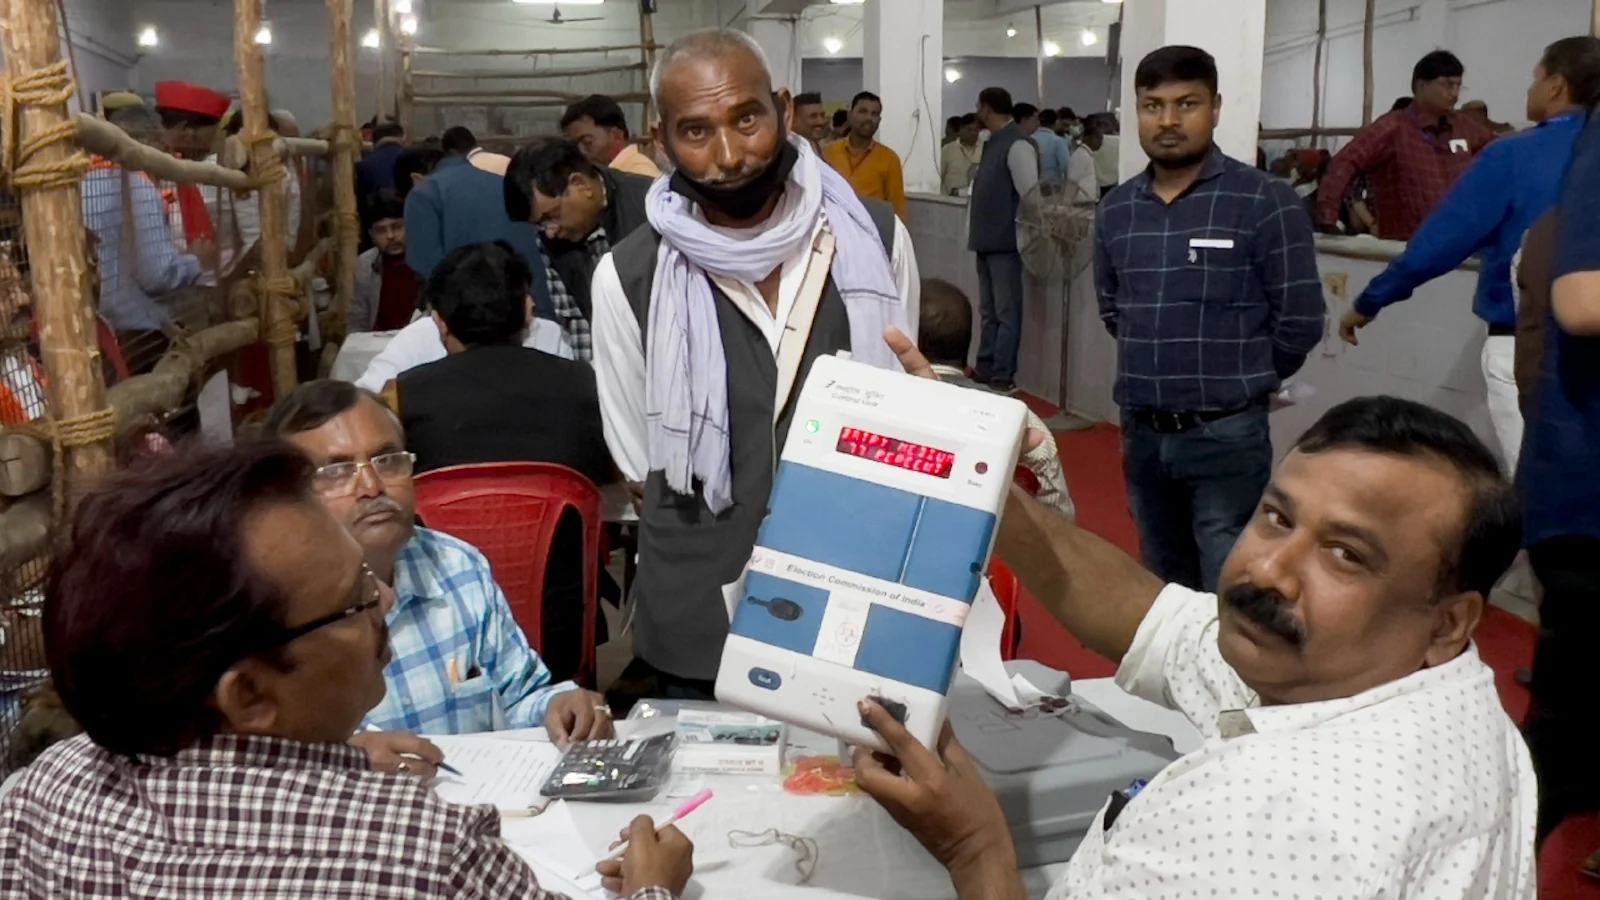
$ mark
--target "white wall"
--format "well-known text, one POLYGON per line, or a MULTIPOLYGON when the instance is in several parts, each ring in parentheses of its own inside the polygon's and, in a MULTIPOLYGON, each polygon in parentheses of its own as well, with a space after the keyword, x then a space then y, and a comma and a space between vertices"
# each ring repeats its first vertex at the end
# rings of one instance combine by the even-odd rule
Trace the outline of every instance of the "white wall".
MULTIPOLYGON (((159 47, 141 49, 135 74, 138 89, 147 96, 160 80, 186 80, 233 95, 237 81, 233 49, 233 3, 226 0, 133 0, 126 33, 133 35, 146 26, 155 26, 161 39, 159 47)), ((324 0, 269 0, 265 17, 272 27, 274 39, 266 54, 267 88, 271 107, 291 110, 306 131, 332 120, 331 71, 329 59, 327 8, 324 0)), ((357 119, 364 120, 374 113, 375 51, 356 47, 357 119)), ((356 0, 351 34, 356 42, 373 24, 371 0, 356 0)), ((97 0, 113 5, 127 0, 97 0)))
MULTIPOLYGON (((65 0, 66 19, 62 37, 71 36, 70 49, 63 42, 63 52, 69 52, 83 97, 74 97, 74 103, 82 99, 81 108, 89 108, 96 93, 123 89, 132 86, 132 73, 135 62, 133 32, 128 24, 129 14, 124 0, 65 0)), ((3 61, 3 42, 0 42, 0 61, 3 61)))
MULTIPOLYGON (((1397 97, 1410 95, 1410 73, 1417 60, 1434 49, 1452 49, 1465 64, 1463 100, 1484 99, 1496 121, 1525 122, 1525 92, 1543 47, 1560 38, 1589 33, 1591 0, 1378 0, 1374 45, 1375 116, 1386 111, 1397 97)), ((1268 128, 1310 127, 1318 0, 1269 0, 1263 91, 1262 122, 1268 128)), ((1329 127, 1354 127, 1360 124, 1363 89, 1362 21, 1364 0, 1328 0, 1328 42, 1325 48, 1323 123, 1329 127)))

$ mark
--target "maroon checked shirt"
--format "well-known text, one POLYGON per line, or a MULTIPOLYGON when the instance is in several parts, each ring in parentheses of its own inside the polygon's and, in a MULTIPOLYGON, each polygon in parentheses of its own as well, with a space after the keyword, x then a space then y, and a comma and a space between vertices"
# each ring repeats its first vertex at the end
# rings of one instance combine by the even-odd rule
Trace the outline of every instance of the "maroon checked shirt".
MULTIPOLYGON (((0 898, 175 897, 192 898, 329 898, 371 900, 432 897, 555 900, 560 896, 541 890, 530 867, 499 839, 500 818, 492 808, 448 805, 415 779, 372 771, 364 752, 350 746, 313 744, 256 736, 220 735, 171 756, 131 758, 109 753, 83 735, 54 746, 38 759, 0 803, 0 898)), ((631 900, 673 900, 664 889, 645 889, 631 900)))
POLYGON ((1367 173, 1372 183, 1380 238, 1408 241, 1482 149, 1495 136, 1490 129, 1472 117, 1455 111, 1430 124, 1415 106, 1385 114, 1365 128, 1333 158, 1318 188, 1317 223, 1330 226, 1338 221, 1341 206, 1357 176, 1367 173))

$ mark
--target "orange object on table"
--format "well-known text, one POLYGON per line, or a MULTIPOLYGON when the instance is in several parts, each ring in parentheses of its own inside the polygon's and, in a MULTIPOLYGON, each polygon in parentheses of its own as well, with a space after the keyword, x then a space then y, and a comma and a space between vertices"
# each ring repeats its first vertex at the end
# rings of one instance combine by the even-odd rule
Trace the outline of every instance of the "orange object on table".
POLYGON ((859 793, 853 769, 834 756, 805 756, 796 758, 788 765, 783 788, 790 793, 803 796, 842 796, 859 793))

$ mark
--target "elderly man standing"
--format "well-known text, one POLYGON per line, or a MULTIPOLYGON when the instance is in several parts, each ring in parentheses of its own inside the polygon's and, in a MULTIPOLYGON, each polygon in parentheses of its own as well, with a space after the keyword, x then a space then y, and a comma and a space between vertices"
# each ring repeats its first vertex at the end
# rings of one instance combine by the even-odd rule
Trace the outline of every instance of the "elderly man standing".
POLYGON ((317 464, 311 481, 317 497, 344 523, 364 550, 368 571, 394 591, 394 604, 387 617, 393 656, 385 672, 389 692, 369 706, 366 721, 384 730, 431 734, 452 734, 544 725, 557 742, 609 736, 613 726, 601 698, 570 683, 553 684, 551 674, 517 625, 484 556, 474 547, 440 532, 417 527, 412 475, 415 457, 407 451, 398 419, 379 399, 346 382, 324 380, 305 383, 274 405, 267 429, 295 445, 317 464))
MULTIPOLYGON (((530 867, 500 839, 500 817, 492 807, 449 805, 418 779, 377 770, 350 737, 386 691, 384 668, 391 654, 383 613, 395 599, 367 564, 362 548, 314 496, 312 462, 280 442, 257 442, 234 449, 197 450, 152 458, 109 479, 76 508, 69 549, 52 561, 42 627, 53 680, 65 707, 86 733, 47 749, 0 803, 0 896, 60 898, 175 897, 250 900, 266 897, 558 899, 540 887, 530 867)), ((680 832, 635 820, 625 860, 600 866, 608 886, 635 900, 669 900, 683 889, 692 870, 692 847, 680 832)))
POLYGON ((607 442, 625 478, 643 484, 635 622, 635 651, 667 697, 709 697, 728 624, 721 588, 739 579, 765 512, 777 455, 790 428, 791 396, 817 356, 849 349, 860 362, 898 369, 881 338, 885 328, 916 321, 918 279, 909 236, 887 203, 860 200, 845 179, 822 162, 804 139, 787 134, 789 96, 775 91, 760 47, 742 31, 708 30, 685 36, 666 50, 652 75, 652 89, 661 118, 657 139, 676 171, 651 185, 647 207, 650 227, 637 230, 601 261, 593 282, 595 363, 607 442))
MULTIPOLYGON (((1077 638, 1120 665, 1116 680, 1123 689, 1183 714, 1204 736, 1204 744, 1153 777, 1113 793, 1050 895, 1058 900, 1141 897, 1452 898, 1531 900, 1536 892, 1534 842, 1537 787, 1527 747, 1501 705, 1493 674, 1471 640, 1491 589, 1517 552, 1521 537, 1519 506, 1492 453, 1457 419, 1415 402, 1377 396, 1336 406, 1304 435, 1278 468, 1259 510, 1227 560, 1219 595, 1164 583, 1116 548, 1014 489, 994 549, 1077 638)), ((1018 900, 1025 896, 1006 819, 977 768, 947 726, 935 757, 881 708, 863 700, 861 712, 899 757, 900 774, 858 750, 856 779, 949 870, 960 900, 1018 900)), ((908 340, 898 341, 907 370, 933 377, 908 340)))

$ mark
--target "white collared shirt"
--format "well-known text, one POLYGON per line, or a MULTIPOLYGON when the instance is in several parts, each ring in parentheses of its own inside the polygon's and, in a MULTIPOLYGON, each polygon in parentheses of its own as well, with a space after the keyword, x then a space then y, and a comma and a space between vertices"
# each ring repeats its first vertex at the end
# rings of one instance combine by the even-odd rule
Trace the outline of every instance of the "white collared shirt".
MULTIPOLYGON (((614 460, 626 480, 640 482, 648 475, 647 382, 646 357, 638 321, 621 284, 610 252, 597 265, 592 284, 594 362, 606 440, 614 460)), ((718 276, 712 279, 740 312, 764 334, 775 356, 789 316, 796 304, 812 257, 813 240, 802 244, 796 254, 782 264, 776 313, 771 309, 754 283, 718 276)), ((896 219, 891 261, 895 281, 913 331, 920 312, 920 280, 911 240, 903 223, 896 219)), ((752 229, 714 229, 735 239, 748 239, 781 221, 798 192, 787 192, 768 221, 752 229)), ((825 218, 819 215, 814 234, 825 228, 825 218)))
POLYGON ((1185 714, 1206 738, 1202 747, 1169 765, 1126 805, 1108 834, 1098 816, 1049 899, 1234 897, 1531 900, 1537 893, 1533 846, 1537 790, 1530 758, 1520 734, 1501 706, 1492 673, 1473 646, 1449 662, 1344 699, 1266 708, 1220 656, 1216 597, 1169 585, 1144 619, 1116 677, 1121 688, 1185 714))
MULTIPOLYGON (((361 376, 354 382, 358 387, 374 392, 381 391, 387 382, 408 370, 445 358, 447 351, 440 337, 438 326, 431 316, 421 315, 395 334, 381 352, 371 360, 361 376)), ((535 318, 523 345, 566 359, 573 359, 574 355, 559 325, 550 320, 535 318)))

